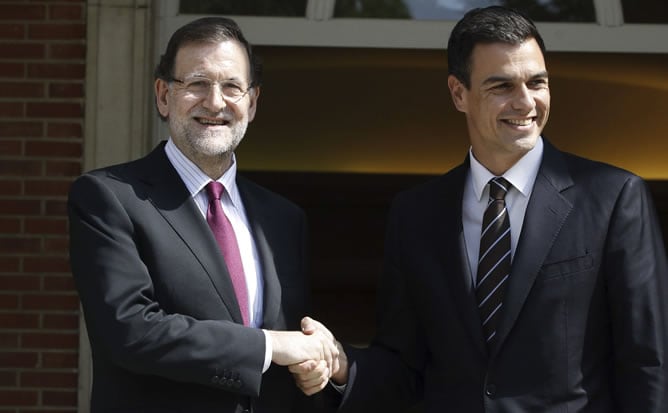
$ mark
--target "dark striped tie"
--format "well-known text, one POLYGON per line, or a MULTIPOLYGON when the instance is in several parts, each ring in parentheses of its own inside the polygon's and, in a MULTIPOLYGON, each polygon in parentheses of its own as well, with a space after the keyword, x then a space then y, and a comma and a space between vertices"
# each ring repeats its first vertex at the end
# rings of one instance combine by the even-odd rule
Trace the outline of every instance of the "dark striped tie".
POLYGON ((511 185, 504 178, 496 177, 489 181, 489 201, 483 217, 477 277, 476 294, 484 334, 488 345, 494 339, 505 292, 505 287, 511 270, 511 250, 510 223, 505 201, 505 196, 511 185))

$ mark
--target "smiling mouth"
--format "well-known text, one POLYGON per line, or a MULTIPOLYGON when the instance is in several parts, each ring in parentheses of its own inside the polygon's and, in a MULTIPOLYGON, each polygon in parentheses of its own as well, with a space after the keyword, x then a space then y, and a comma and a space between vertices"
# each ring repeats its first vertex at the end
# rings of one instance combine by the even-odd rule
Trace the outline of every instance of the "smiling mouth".
POLYGON ((204 125, 219 126, 224 126, 230 123, 229 122, 229 121, 222 119, 211 119, 196 117, 195 120, 199 123, 204 125))
POLYGON ((528 126, 532 124, 534 122, 535 118, 531 118, 527 119, 506 119, 503 121, 511 125, 518 126, 528 126))

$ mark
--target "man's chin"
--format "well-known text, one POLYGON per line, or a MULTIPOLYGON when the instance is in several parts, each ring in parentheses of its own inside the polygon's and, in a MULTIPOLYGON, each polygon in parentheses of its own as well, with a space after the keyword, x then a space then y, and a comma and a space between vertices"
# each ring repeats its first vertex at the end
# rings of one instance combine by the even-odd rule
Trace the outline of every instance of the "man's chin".
POLYGON ((225 136, 224 137, 218 136, 204 136, 190 141, 195 150, 207 156, 219 156, 227 154, 234 151, 238 146, 241 140, 240 138, 225 136))
POLYGON ((217 145, 213 147, 201 147, 197 150, 204 155, 210 157, 218 157, 227 156, 235 150, 237 146, 229 145, 220 146, 222 145, 217 145))
POLYGON ((534 134, 530 134, 532 135, 522 136, 516 137, 514 141, 514 145, 519 149, 526 151, 528 151, 534 148, 540 135, 534 134))

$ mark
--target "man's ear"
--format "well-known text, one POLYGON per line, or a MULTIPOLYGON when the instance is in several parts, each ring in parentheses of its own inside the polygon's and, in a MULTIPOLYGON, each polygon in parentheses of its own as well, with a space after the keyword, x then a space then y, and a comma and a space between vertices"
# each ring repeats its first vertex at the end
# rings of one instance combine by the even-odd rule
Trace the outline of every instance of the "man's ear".
POLYGON ((461 112, 467 112, 467 88, 458 78, 453 75, 448 75, 448 85, 453 102, 457 110, 461 112))
POLYGON ((169 98, 168 93, 169 89, 168 84, 165 80, 161 79, 156 79, 154 86, 155 96, 156 102, 156 106, 160 114, 163 118, 167 118, 169 114, 168 103, 169 98))
POLYGON ((248 112, 248 122, 250 122, 254 119, 257 109, 257 105, 260 93, 260 86, 256 86, 251 89, 249 93, 249 98, 250 100, 248 112))

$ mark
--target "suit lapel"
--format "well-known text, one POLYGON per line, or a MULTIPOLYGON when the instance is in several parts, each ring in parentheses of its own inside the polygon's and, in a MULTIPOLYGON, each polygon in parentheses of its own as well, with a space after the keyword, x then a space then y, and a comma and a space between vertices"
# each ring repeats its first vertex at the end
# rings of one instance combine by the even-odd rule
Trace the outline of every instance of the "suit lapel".
POLYGON ((453 281, 453 288, 450 290, 455 293, 453 298, 457 303, 462 320, 468 327, 473 342, 481 354, 487 354, 487 349, 484 343, 484 337, 473 286, 470 265, 469 265, 463 228, 458 234, 457 245, 457 250, 460 257, 458 261, 459 267, 453 272, 453 276, 448 278, 453 281), (461 291, 465 292, 463 294, 457 293, 461 291))
POLYGON ((473 289, 471 273, 467 253, 462 221, 462 207, 464 188, 469 169, 469 164, 468 160, 445 176, 437 203, 437 218, 433 222, 440 222, 437 245, 440 251, 454 251, 455 259, 448 259, 449 254, 439 253, 445 282, 450 286, 446 289, 451 292, 451 300, 455 303, 465 330, 469 331, 474 346, 484 355, 487 351, 484 344, 482 328, 473 289))
POLYGON ((275 263, 273 252, 267 239, 265 231, 270 227, 270 222, 266 219, 269 215, 265 208, 268 206, 256 198, 256 193, 252 190, 252 186, 247 184, 244 178, 237 176, 237 182, 241 197, 242 197, 261 267, 261 272, 263 276, 264 287, 263 308, 263 317, 262 328, 276 328, 277 319, 280 312, 280 308, 282 296, 282 292, 275 263))
POLYGON ((565 166, 563 155, 546 141, 542 161, 527 208, 521 233, 513 262, 502 313, 497 332, 497 340, 492 352, 492 356, 498 352, 517 319, 544 261, 573 206, 571 201, 565 197, 562 192, 571 187, 573 183, 565 166))
POLYGON ((158 146, 153 152, 146 157, 146 180, 149 186, 148 195, 150 201, 183 241, 185 245, 200 263, 207 274, 224 304, 233 321, 242 324, 243 322, 231 280, 218 245, 211 231, 184 184, 166 156, 163 145, 158 146))

